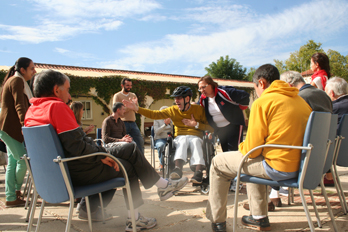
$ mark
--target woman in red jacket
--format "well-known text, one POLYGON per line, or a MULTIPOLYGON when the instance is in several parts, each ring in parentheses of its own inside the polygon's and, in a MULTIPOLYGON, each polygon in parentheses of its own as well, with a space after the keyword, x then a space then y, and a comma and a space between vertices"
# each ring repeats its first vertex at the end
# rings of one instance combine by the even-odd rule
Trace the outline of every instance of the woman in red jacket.
POLYGON ((327 55, 323 53, 315 53, 311 58, 311 69, 314 73, 311 78, 311 82, 310 84, 317 88, 325 91, 326 82, 330 77, 330 70, 329 59, 327 55))
POLYGON ((0 137, 7 146, 8 162, 6 173, 5 191, 6 199, 6 207, 12 207, 24 205, 25 201, 20 198, 21 192, 20 192, 24 177, 26 173, 26 165, 24 161, 19 159, 26 153, 24 145, 24 140, 21 128, 24 124, 25 115, 30 105, 29 99, 33 97, 29 86, 27 83, 34 75, 36 73, 33 61, 28 58, 22 57, 17 60, 14 66, 11 67, 6 76, 3 82, 1 98, 0 129, 0 137))

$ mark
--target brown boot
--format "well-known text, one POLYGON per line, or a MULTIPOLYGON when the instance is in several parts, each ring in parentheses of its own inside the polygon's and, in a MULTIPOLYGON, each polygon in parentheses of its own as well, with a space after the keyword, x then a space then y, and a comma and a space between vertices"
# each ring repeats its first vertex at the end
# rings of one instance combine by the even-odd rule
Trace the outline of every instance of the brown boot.
MULTIPOLYGON (((268 211, 275 211, 275 206, 272 201, 268 203, 268 211)), ((244 209, 249 210, 250 210, 250 207, 248 203, 245 203, 243 206, 244 209)))
POLYGON ((17 207, 23 206, 25 205, 25 201, 18 198, 14 201, 6 201, 6 208, 17 207))

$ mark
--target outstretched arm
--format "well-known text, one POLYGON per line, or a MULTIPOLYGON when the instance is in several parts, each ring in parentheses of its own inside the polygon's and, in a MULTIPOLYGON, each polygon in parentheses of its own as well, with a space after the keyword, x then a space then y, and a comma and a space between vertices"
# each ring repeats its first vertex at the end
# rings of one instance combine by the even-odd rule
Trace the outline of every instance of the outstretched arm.
POLYGON ((137 112, 139 108, 136 104, 135 101, 131 100, 133 101, 127 100, 123 100, 122 102, 124 105, 126 107, 137 112))

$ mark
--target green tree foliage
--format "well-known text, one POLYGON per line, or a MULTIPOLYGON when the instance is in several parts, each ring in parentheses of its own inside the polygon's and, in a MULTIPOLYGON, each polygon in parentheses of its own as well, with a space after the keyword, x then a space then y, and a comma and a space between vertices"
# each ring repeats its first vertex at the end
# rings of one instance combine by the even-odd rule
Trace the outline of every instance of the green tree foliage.
POLYGON ((275 65, 278 69, 280 73, 282 73, 289 70, 296 71, 300 72, 300 73, 309 69, 310 69, 311 56, 315 53, 320 52, 324 52, 324 51, 321 47, 322 43, 317 43, 312 40, 309 40, 306 44, 300 47, 299 51, 297 51, 290 53, 290 57, 286 60, 284 62, 279 60, 274 60, 275 64, 275 65))
POLYGON ((331 73, 335 76, 341 77, 348 81, 348 55, 346 56, 341 55, 339 52, 329 49, 327 53, 328 56, 330 60, 330 63, 331 73))
POLYGON ((246 73, 247 69, 243 67, 240 63, 235 60, 237 59, 230 58, 227 54, 225 58, 221 56, 219 60, 216 61, 218 62, 213 62, 207 67, 204 69, 208 72, 207 74, 214 78, 225 79, 246 80, 247 80, 247 78, 246 73))
POLYGON ((255 73, 256 69, 252 67, 251 67, 248 72, 246 76, 247 76, 247 80, 250 81, 252 81, 254 73, 255 73))

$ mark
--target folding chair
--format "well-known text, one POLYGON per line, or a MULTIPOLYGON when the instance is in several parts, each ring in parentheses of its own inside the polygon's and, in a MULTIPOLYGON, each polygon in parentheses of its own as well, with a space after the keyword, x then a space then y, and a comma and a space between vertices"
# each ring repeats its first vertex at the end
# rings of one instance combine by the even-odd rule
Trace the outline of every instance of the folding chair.
MULTIPOLYGON (((30 217, 28 224, 28 230, 30 232, 35 211, 38 193, 42 199, 42 204, 36 230, 38 232, 43 212, 45 202, 58 203, 70 200, 70 205, 68 217, 66 225, 66 232, 70 230, 75 198, 85 197, 86 201, 89 228, 92 232, 92 224, 88 196, 99 193, 101 209, 104 219, 104 212, 102 199, 100 193, 113 188, 120 187, 126 188, 132 217, 132 224, 135 225, 134 208, 127 174, 122 164, 114 157, 107 153, 95 153, 87 155, 69 158, 65 158, 64 152, 57 134, 52 125, 45 125, 33 127, 23 127, 22 129, 28 152, 24 157, 29 171, 32 177, 32 181, 34 190, 34 199, 30 217), (66 162, 67 162, 98 155, 108 156, 117 162, 125 178, 115 178, 101 183, 83 186, 76 186, 72 185, 69 171, 66 162)), ((132 229, 136 232, 136 226, 132 229)))
POLYGON ((93 140, 98 144, 96 145, 101 146, 101 144, 104 148, 105 147, 105 143, 102 139, 102 137, 101 132, 102 132, 101 128, 97 128, 96 133, 97 131, 96 135, 96 139, 93 140))
MULTIPOLYGON (((308 209, 303 190, 306 189, 315 189, 322 179, 324 165, 329 146, 327 144, 329 134, 331 115, 330 113, 320 112, 312 112, 308 120, 303 141, 303 146, 282 145, 272 144, 267 144, 256 147, 248 152, 241 161, 236 178, 237 186, 239 186, 240 181, 265 185, 275 186, 283 186, 295 188, 299 188, 300 195, 311 232, 315 231, 308 209), (264 148, 265 147, 269 147, 291 149, 297 149, 302 150, 298 178, 288 179, 290 180, 277 181, 241 174, 241 170, 245 161, 246 161, 249 155, 256 150, 264 148)), ((236 231, 238 210, 237 206, 238 202, 239 189, 237 187, 235 194, 234 208, 233 231, 236 231)), ((331 219, 334 224, 334 220, 332 217, 331 219)))
POLYGON ((344 214, 347 214, 348 208, 344 192, 341 183, 337 170, 337 166, 348 167, 348 115, 346 114, 344 115, 343 115, 339 124, 337 132, 337 136, 339 137, 339 142, 336 154, 334 158, 332 169, 332 172, 335 185, 338 194, 342 207, 344 214))

